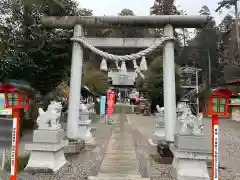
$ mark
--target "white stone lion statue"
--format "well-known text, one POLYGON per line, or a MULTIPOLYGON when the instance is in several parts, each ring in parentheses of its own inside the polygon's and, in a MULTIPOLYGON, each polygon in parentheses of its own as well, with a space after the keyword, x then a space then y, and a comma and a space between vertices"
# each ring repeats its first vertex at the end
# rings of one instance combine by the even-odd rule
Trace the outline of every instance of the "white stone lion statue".
POLYGON ((185 106, 185 108, 183 105, 179 104, 178 108, 178 112, 181 113, 178 117, 178 119, 180 123, 180 131, 181 133, 185 133, 198 134, 202 132, 204 127, 203 120, 203 114, 201 113, 198 114, 197 117, 193 115, 190 108, 185 106))
POLYGON ((41 108, 39 108, 39 115, 37 119, 38 129, 53 129, 60 128, 59 119, 60 121, 62 106, 60 102, 52 101, 48 107, 46 112, 41 108))
POLYGON ((87 105, 83 103, 81 103, 80 106, 80 111, 85 112, 89 112, 87 105))

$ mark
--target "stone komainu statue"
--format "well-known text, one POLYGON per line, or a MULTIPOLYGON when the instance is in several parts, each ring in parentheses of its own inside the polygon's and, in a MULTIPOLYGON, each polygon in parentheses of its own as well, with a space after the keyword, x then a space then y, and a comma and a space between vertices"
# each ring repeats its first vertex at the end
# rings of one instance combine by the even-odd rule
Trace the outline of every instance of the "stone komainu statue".
POLYGON ((37 119, 38 130, 39 129, 47 129, 51 128, 52 129, 56 129, 60 128, 60 126, 59 121, 61 116, 62 106, 60 102, 52 101, 51 102, 49 106, 48 105, 47 111, 45 111, 41 108, 39 108, 39 115, 37 119))

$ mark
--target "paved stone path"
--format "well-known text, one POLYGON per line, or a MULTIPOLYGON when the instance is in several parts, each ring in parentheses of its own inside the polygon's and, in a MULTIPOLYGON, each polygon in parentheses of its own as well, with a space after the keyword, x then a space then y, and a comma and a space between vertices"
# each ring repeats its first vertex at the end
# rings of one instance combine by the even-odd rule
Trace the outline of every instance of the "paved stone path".
POLYGON ((149 179, 147 178, 142 178, 140 173, 139 170, 137 160, 136 153, 134 145, 133 136, 131 128, 126 120, 125 115, 121 114, 117 120, 115 125, 114 125, 111 138, 109 142, 107 150, 100 168, 98 176, 93 177, 93 176, 88 178, 91 180, 138 180, 149 179))

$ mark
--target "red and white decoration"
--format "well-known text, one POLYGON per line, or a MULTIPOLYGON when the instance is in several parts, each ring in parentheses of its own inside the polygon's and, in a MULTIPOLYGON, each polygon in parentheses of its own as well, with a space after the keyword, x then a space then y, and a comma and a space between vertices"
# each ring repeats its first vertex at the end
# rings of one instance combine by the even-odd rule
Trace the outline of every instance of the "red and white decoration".
POLYGON ((108 92, 107 99, 107 114, 108 116, 112 116, 114 110, 115 98, 115 93, 113 92, 108 92))

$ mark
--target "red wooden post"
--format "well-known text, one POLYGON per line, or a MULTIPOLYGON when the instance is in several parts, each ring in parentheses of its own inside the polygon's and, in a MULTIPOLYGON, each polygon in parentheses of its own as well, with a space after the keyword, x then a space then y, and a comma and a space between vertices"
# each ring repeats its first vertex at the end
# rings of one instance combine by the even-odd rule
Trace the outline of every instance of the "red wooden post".
POLYGON ((13 109, 13 116, 14 120, 13 125, 13 132, 12 143, 11 160, 11 173, 10 180, 17 180, 18 157, 19 145, 20 128, 20 114, 19 109, 13 109))
POLYGON ((218 115, 212 115, 212 180, 218 180, 218 176, 219 162, 218 150, 219 146, 219 128, 218 115))

